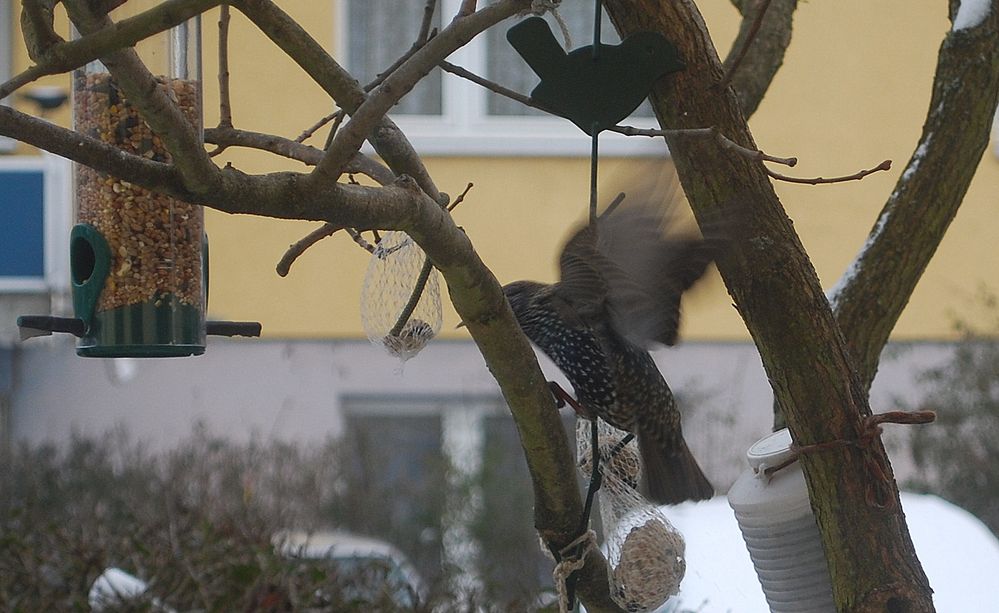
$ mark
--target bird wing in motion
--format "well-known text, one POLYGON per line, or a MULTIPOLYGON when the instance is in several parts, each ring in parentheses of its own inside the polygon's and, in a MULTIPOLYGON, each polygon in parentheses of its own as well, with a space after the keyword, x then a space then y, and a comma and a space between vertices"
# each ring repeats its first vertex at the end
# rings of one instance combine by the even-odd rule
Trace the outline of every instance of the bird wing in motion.
POLYGON ((675 345, 678 331, 681 295, 701 277, 717 251, 719 241, 685 236, 666 236, 663 230, 676 224, 676 211, 672 205, 643 204, 627 205, 598 219, 595 229, 587 225, 574 233, 560 255, 560 294, 575 306, 580 315, 595 322, 609 319, 615 333, 635 345, 648 349, 652 343, 675 345))

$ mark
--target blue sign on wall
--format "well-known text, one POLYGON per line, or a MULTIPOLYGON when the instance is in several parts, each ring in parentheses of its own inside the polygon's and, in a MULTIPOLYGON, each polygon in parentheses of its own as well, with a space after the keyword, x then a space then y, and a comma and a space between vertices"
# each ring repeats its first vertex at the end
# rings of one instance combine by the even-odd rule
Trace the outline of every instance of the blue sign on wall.
POLYGON ((45 278, 44 246, 44 172, 32 169, 0 171, 0 277, 29 278, 45 278))

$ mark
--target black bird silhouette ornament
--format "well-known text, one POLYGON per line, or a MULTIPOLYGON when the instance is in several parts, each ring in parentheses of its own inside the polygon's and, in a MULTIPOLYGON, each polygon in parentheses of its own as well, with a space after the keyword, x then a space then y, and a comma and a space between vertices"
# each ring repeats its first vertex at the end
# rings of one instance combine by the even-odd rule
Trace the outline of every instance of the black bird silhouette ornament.
POLYGON ((615 125, 632 113, 647 96, 653 84, 659 77, 685 69, 676 47, 661 35, 651 32, 638 32, 627 37, 618 45, 594 44, 566 53, 556 39, 546 21, 539 17, 531 17, 510 28, 507 33, 507 40, 542 80, 531 93, 531 99, 553 113, 568 119, 590 136, 615 125))

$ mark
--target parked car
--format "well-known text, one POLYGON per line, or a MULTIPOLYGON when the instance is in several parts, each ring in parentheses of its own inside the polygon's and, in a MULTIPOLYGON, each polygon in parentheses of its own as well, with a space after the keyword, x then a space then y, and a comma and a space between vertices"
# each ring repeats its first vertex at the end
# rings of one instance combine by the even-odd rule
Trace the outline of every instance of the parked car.
POLYGON ((426 588, 423 581, 404 555, 395 547, 381 540, 341 531, 285 531, 275 536, 275 544, 283 555, 301 562, 304 572, 326 572, 329 578, 328 587, 323 594, 317 594, 319 600, 356 605, 391 605, 400 609, 415 609, 426 600, 426 588))

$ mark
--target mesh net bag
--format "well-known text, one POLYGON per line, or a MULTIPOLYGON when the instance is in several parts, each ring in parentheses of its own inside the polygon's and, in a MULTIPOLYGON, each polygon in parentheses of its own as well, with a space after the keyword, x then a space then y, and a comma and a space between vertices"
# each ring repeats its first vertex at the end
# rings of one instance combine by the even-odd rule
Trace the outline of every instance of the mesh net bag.
POLYGON ((384 347, 391 354, 405 361, 414 356, 439 332, 442 324, 442 311, 438 273, 432 266, 425 270, 426 254, 406 233, 393 231, 383 234, 375 247, 366 272, 361 293, 361 317, 365 332, 371 342, 384 347))
MULTIPOLYGON (((685 572, 684 543, 682 536, 670 523, 662 512, 642 497, 637 488, 641 478, 641 463, 636 441, 621 444, 627 433, 616 429, 601 420, 597 420, 602 484, 599 491, 601 519, 604 529, 607 558, 611 570, 609 579, 611 596, 618 605, 630 612, 645 612, 658 608, 671 596, 677 593, 685 572)), ((592 468, 591 437, 591 422, 580 418, 577 422, 577 445, 580 472, 588 479, 592 468)))

